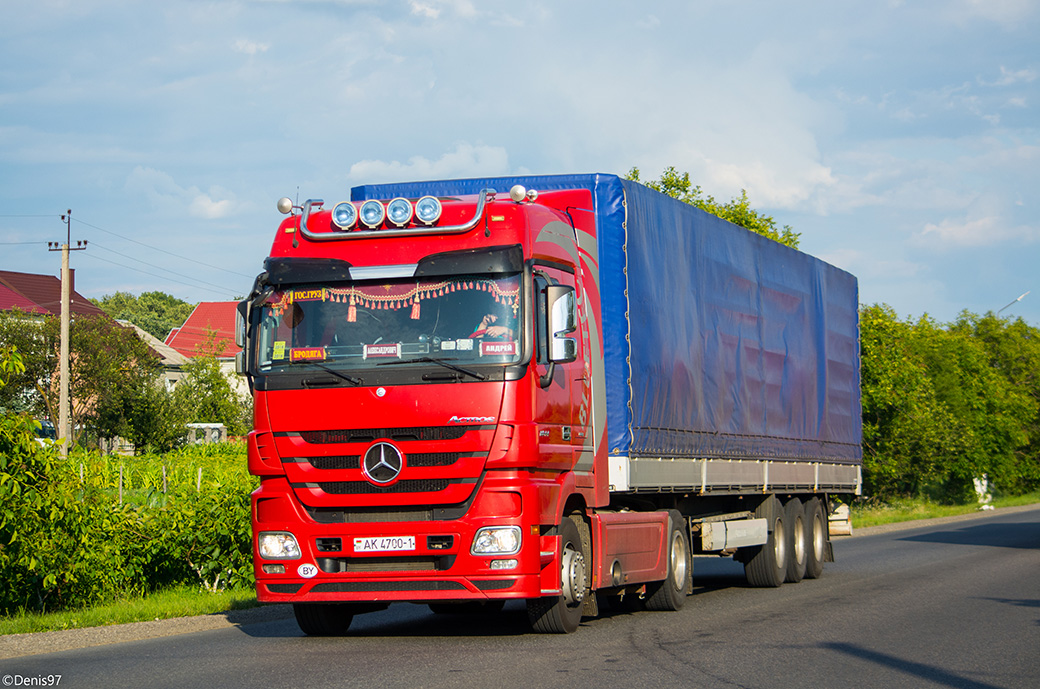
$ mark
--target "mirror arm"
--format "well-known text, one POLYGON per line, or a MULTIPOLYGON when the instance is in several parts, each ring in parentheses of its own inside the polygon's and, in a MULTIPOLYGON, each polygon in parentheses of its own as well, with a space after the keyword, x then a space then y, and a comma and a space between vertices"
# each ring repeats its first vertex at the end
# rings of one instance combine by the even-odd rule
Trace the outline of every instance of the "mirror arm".
POLYGON ((554 377, 556 362, 553 361, 549 363, 546 373, 539 378, 540 387, 543 389, 547 388, 551 383, 554 377))

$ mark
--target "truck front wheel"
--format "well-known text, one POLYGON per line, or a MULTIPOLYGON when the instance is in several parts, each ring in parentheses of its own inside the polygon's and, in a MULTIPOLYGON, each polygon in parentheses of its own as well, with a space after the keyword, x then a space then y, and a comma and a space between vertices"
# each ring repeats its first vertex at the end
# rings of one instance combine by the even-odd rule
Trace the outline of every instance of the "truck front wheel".
POLYGON ((559 596, 531 599, 527 601, 527 610, 530 623, 535 631, 541 633, 571 633, 576 631, 581 621, 585 598, 589 593, 588 588, 589 576, 579 529, 576 523, 581 517, 576 514, 562 520, 560 527, 560 550, 558 554, 561 570, 561 592, 559 596))
POLYGON ((354 610, 350 605, 331 603, 308 603, 304 604, 293 604, 293 609, 298 625, 304 633, 310 636, 337 636, 346 633, 352 621, 354 610))

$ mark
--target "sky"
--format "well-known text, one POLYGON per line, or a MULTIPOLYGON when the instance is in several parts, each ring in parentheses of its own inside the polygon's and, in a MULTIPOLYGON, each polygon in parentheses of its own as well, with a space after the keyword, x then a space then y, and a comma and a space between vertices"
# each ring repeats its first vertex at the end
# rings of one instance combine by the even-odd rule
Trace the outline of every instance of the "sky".
POLYGON ((244 297, 261 268, 279 221, 277 198, 345 200, 358 184, 496 175, 641 171, 642 179, 656 179, 668 165, 689 173, 705 193, 726 201, 746 190, 752 207, 801 233, 800 248, 858 276, 861 304, 888 303, 902 319, 927 315, 946 324, 965 310, 1040 320, 1040 0, 659 1, 579 0, 276 0, 128 2, 124 0, 0 0, 0 269, 59 275, 60 253, 48 252, 47 241, 88 240, 87 250, 71 253, 77 291, 92 299, 117 292, 162 291, 193 303, 244 297), (69 228, 59 216, 72 209, 69 228))

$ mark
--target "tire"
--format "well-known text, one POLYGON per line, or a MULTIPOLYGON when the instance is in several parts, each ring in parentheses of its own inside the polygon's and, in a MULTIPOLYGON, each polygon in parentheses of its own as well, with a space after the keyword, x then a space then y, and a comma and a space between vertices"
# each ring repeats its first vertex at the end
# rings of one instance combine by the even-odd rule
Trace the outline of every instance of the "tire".
POLYGON ((346 633, 352 621, 354 615, 353 611, 348 605, 332 603, 311 603, 307 604, 293 604, 293 610, 300 629, 309 636, 337 636, 346 633))
POLYGON ((779 587, 785 581, 787 570, 787 553, 788 539, 784 511, 776 496, 771 496, 759 505, 755 512, 755 518, 767 519, 769 532, 767 542, 763 545, 750 548, 746 556, 745 565, 745 575, 750 586, 757 587, 779 587))
POLYGON ((800 499, 792 498, 784 505, 788 536, 787 563, 785 582, 790 583, 799 583, 805 576, 809 546, 808 534, 806 526, 804 506, 800 499))
POLYGON ((577 522, 581 519, 580 515, 573 515, 563 520, 560 526, 560 550, 558 554, 561 570, 561 583, 562 593, 558 596, 527 600, 528 617, 534 631, 541 633, 571 633, 577 630, 581 620, 585 597, 590 595, 588 565, 585 558, 583 544, 577 522))
POLYGON ((667 553, 668 561, 667 575, 666 580, 647 585, 646 609, 654 611, 676 611, 682 608, 688 594, 692 588, 692 567, 691 548, 682 516, 678 511, 672 510, 669 516, 669 537, 667 553))
POLYGON ((816 579, 822 576, 826 554, 826 549, 828 537, 826 516, 824 512, 822 503, 819 498, 811 498, 804 506, 806 527, 808 542, 805 577, 809 579, 816 579))

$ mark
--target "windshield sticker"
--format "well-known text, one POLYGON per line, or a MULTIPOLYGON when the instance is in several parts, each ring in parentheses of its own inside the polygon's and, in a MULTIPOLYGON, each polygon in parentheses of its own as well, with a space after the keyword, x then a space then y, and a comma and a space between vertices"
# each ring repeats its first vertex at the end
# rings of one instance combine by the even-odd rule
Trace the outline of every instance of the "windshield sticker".
POLYGON ((466 338, 467 339, 460 339, 455 341, 456 349, 460 351, 472 351, 473 349, 474 341, 470 339, 466 338))
POLYGON ((376 344, 364 346, 364 359, 379 358, 401 358, 401 346, 399 342, 394 344, 376 344))
POLYGON ((496 356, 507 355, 514 356, 519 353, 517 341, 498 342, 490 341, 482 341, 480 344, 480 356, 496 356))
POLYGON ((281 360, 286 358, 285 349, 286 351, 286 341, 275 341, 273 344, 272 360, 281 360))
POLYGON ((294 302, 307 301, 326 301, 326 289, 309 289, 307 290, 299 290, 293 292, 292 299, 294 302))
POLYGON ((326 351, 324 347, 310 347, 308 348, 294 348, 290 350, 290 362, 324 361, 326 358, 326 351))

